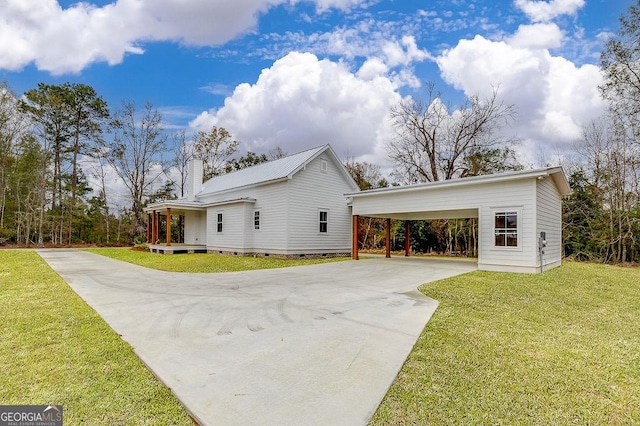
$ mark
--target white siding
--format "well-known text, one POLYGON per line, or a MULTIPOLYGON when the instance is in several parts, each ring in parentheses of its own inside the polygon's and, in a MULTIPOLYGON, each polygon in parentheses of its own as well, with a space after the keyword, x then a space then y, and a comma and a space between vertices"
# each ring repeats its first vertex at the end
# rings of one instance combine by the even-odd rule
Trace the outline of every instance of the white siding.
POLYGON ((215 215, 218 210, 226 211, 230 208, 234 209, 228 232, 226 226, 228 216, 225 212, 223 235, 219 235, 215 240, 210 236, 207 246, 212 250, 235 251, 241 250, 247 253, 255 252, 263 253, 286 254, 287 237, 288 199, 288 179, 274 183, 244 188, 218 195, 203 197, 203 202, 209 203, 235 199, 248 198, 257 200, 253 203, 241 202, 207 208, 209 226, 208 229, 215 231, 216 219, 215 215), (253 230, 253 212, 256 208, 261 211, 261 225, 260 230, 253 230), (242 211, 236 209, 241 205, 245 206, 242 211))
POLYGON ((235 203, 222 206, 207 208, 207 250, 217 250, 243 253, 246 251, 245 236, 246 211, 253 204, 247 203, 235 203), (217 217, 220 212, 223 216, 223 221, 222 232, 217 232, 217 217))
POLYGON ((475 185, 411 191, 388 192, 365 197, 354 198, 353 213, 358 215, 375 214, 401 214, 409 212, 418 213, 424 211, 446 211, 441 218, 456 217, 454 211, 477 209, 479 217, 479 255, 478 264, 480 269, 491 269, 493 265, 510 265, 515 270, 534 272, 536 267, 537 241, 535 236, 536 224, 536 182, 534 178, 510 181, 487 183, 480 183, 475 185), (494 212, 515 209, 519 211, 519 247, 515 248, 494 247, 494 212))
POLYGON ((204 212, 196 211, 185 211, 184 218, 185 222, 184 227, 185 231, 184 240, 185 244, 206 244, 206 216, 204 212))
POLYGON ((276 254, 300 254, 346 252, 351 252, 351 211, 343 194, 354 190, 345 180, 330 154, 322 154, 288 179, 203 197, 201 201, 207 203, 244 198, 254 199, 256 203, 244 203, 240 202, 217 207, 208 208, 207 248, 211 250, 235 251, 276 254), (319 233, 319 209, 327 210, 329 214, 328 233, 319 233), (220 209, 224 212, 224 225, 223 236, 216 233, 216 214, 220 209), (253 215, 254 210, 260 210, 260 230, 254 230, 253 215), (322 160, 327 161, 327 172, 322 172, 321 166, 322 160), (239 205, 246 206, 243 211, 237 210, 239 205))
POLYGON ((302 170, 295 174, 289 185, 289 217, 288 252, 293 253, 310 253, 351 252, 351 228, 352 224, 351 211, 343 194, 354 190, 345 180, 339 169, 340 165, 335 163, 332 157, 325 153, 312 161, 302 170), (319 232, 319 214, 320 210, 328 212, 328 232, 324 233, 319 232), (327 169, 323 172, 322 165, 324 161, 327 169))
MULTIPOLYGON (((546 238, 547 244, 543 258, 543 264, 546 265, 554 264, 561 261, 562 253, 562 199, 553 181, 549 177, 541 180, 537 180, 537 230, 536 235, 543 231, 546 232, 546 238)), ((536 265, 540 265, 539 256, 536 265)))
POLYGON ((252 251, 259 253, 263 253, 286 254, 287 249, 288 221, 288 213, 289 193, 288 189, 289 181, 284 181, 253 188, 251 196, 257 200, 253 206, 246 222, 252 237, 252 251), (260 210, 261 214, 260 221, 260 230, 255 230, 253 226, 253 210, 260 210))

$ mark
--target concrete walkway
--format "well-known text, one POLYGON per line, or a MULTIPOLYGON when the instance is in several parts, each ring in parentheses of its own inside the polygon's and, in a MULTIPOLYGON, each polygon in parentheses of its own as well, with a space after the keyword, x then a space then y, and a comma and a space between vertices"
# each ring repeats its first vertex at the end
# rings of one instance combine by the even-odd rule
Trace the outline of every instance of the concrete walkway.
POLYGON ((76 250, 39 250, 40 254, 54 270, 126 340, 145 363, 174 393, 197 421, 204 425, 360 425, 368 422, 398 372, 424 326, 437 307, 437 302, 422 295, 415 288, 422 283, 475 270, 474 262, 409 258, 373 259, 270 270, 215 274, 192 274, 160 272, 76 250))

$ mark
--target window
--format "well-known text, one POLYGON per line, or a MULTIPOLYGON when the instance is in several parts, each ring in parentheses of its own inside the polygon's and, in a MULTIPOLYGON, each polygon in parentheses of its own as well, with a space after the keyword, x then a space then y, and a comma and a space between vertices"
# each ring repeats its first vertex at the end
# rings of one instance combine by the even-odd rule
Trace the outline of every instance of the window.
POLYGON ((260 211, 256 210, 255 212, 254 210, 254 228, 255 230, 259 230, 260 228, 260 211))
POLYGON ((328 231, 328 212, 326 211, 320 211, 319 214, 319 232, 322 233, 327 233, 328 231))
POLYGON ((328 169, 328 165, 327 160, 323 159, 321 159, 320 167, 322 172, 327 173, 328 169))
POLYGON ((218 233, 222 233, 223 229, 223 213, 218 213, 217 216, 217 231, 218 233))
POLYGON ((500 211, 495 213, 495 247, 518 247, 518 211, 500 211))

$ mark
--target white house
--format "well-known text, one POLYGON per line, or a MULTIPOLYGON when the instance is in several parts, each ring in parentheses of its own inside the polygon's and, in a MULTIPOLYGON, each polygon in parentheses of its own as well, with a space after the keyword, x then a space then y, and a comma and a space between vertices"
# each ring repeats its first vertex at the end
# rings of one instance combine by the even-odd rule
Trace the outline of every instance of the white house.
MULTIPOLYGON (((390 219, 410 220, 433 219, 478 218, 478 269, 483 270, 536 273, 560 265, 562 257, 562 198, 571 192, 566 176, 560 166, 541 169, 513 172, 406 186, 379 189, 346 194, 352 201, 353 227, 357 230, 359 216, 387 218, 387 231, 390 219)), ((358 257, 358 245, 354 238, 352 250, 354 259, 358 257)), ((410 248, 406 247, 407 256, 410 248)))
POLYGON ((272 161, 213 178, 202 184, 202 162, 195 160, 189 166, 187 197, 177 200, 169 200, 148 206, 145 210, 149 215, 148 242, 159 243, 159 216, 179 216, 184 222, 184 235, 179 244, 168 239, 162 244, 151 244, 152 251, 167 253, 182 251, 285 257, 351 255, 351 209, 344 194, 358 192, 358 187, 329 145, 325 145, 272 161))
MULTIPOLYGON (((363 191, 359 191, 356 184, 328 144, 280 159, 210 179, 202 184, 202 161, 190 162, 187 197, 155 204, 145 208, 149 215, 148 240, 152 251, 169 253, 181 251, 288 257, 350 255, 358 260, 358 228, 361 217, 387 218, 387 256, 390 257, 390 219, 405 220, 478 218, 478 269, 535 273, 560 265, 562 257, 562 198, 570 194, 570 188, 562 168, 554 167, 363 191), (178 215, 184 226, 184 234, 179 242, 172 244, 170 238, 159 245, 159 217, 178 215)), ((410 254, 408 243, 404 253, 410 254)))

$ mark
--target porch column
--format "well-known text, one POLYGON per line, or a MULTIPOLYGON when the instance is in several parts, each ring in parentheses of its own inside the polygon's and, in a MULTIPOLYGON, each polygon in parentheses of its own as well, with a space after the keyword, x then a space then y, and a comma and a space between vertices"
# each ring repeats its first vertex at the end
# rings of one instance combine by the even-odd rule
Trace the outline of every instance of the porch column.
POLYGON ((155 209, 152 213, 152 218, 151 223, 152 221, 151 230, 151 244, 155 244, 156 238, 156 213, 155 209))
POLYGON ((149 212, 147 215, 146 240, 146 243, 149 244, 151 239, 151 215, 149 212))
POLYGON ((357 215, 353 215, 353 225, 352 230, 353 234, 352 249, 352 259, 355 260, 359 260, 359 245, 358 241, 359 229, 359 216, 357 215))
POLYGON ((169 246, 171 245, 171 208, 167 208, 166 231, 166 245, 169 246))
POLYGON ((410 256, 410 226, 411 222, 409 220, 405 220, 405 256, 410 256))
POLYGON ((155 235, 154 244, 157 243, 159 243, 160 229, 160 212, 156 212, 155 229, 155 235))
POLYGON ((390 243, 390 231, 391 223, 390 225, 391 219, 387 217, 385 221, 386 225, 386 240, 385 255, 386 259, 391 257, 390 252, 391 248, 390 243))

